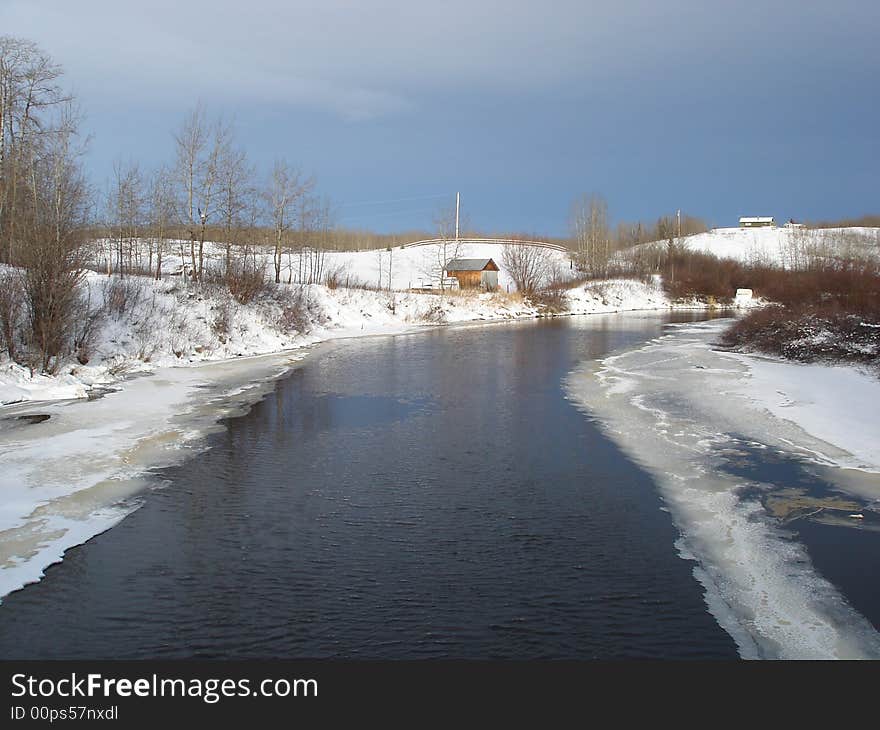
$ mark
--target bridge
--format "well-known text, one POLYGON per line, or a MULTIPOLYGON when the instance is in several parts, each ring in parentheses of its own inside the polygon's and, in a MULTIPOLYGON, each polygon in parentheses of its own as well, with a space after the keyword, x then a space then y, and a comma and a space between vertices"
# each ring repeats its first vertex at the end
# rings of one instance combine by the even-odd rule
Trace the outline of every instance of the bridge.
POLYGON ((483 238, 475 237, 473 238, 450 238, 446 239, 440 238, 428 239, 402 244, 400 248, 407 248, 420 246, 441 244, 452 245, 487 244, 510 245, 525 245, 549 249, 564 252, 571 252, 568 248, 559 244, 543 241, 520 239, 498 238, 483 238))

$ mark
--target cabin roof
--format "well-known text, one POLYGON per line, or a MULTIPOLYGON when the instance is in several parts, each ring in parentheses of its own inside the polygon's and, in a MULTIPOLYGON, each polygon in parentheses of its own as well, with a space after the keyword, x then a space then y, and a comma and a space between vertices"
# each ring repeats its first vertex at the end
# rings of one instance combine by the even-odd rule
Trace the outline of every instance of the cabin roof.
POLYGON ((448 262, 446 266, 446 271, 484 271, 490 263, 494 265, 494 261, 490 258, 470 258, 468 259, 462 258, 460 259, 454 259, 448 262))

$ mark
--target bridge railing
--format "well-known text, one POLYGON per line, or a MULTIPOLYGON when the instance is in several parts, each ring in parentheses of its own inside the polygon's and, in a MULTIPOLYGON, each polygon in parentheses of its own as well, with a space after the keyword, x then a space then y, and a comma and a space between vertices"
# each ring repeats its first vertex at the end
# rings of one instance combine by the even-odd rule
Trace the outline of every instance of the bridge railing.
POLYGON ((427 239, 403 244, 400 248, 408 248, 412 247, 446 243, 447 244, 489 244, 512 245, 516 244, 527 245, 555 250, 565 252, 570 251, 566 247, 551 242, 519 239, 491 238, 471 238, 445 239, 436 238, 434 239, 427 239))

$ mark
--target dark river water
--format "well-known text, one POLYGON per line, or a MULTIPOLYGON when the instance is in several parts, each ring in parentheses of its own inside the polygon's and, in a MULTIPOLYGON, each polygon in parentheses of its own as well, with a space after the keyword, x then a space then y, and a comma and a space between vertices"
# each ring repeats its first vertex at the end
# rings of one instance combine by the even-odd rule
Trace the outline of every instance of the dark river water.
POLYGON ((72 550, 37 583, 6 597, 0 607, 0 656, 7 658, 317 658, 499 658, 736 657, 735 645, 707 611, 690 563, 673 548, 678 535, 650 480, 564 398, 562 379, 579 363, 657 336, 668 316, 617 315, 434 330, 411 335, 350 341, 326 346, 280 382, 270 395, 209 439, 211 448, 181 466, 157 472, 165 485, 145 494, 142 507, 113 529, 72 550))

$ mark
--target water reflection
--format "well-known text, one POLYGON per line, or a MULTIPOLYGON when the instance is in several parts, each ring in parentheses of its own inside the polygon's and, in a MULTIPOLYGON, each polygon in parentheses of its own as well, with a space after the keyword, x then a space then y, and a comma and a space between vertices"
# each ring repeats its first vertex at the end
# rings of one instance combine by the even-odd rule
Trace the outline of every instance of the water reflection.
POLYGON ((507 657, 734 657, 734 644, 706 611, 691 565, 676 556, 676 533, 650 481, 564 399, 560 381, 577 362, 657 336, 664 319, 617 316, 438 330, 416 335, 338 343, 279 383, 273 394, 212 438, 211 449, 182 466, 162 472, 169 486, 149 495, 143 508, 115 528, 73 552, 41 582, 9 597, 0 610, 0 647, 6 657, 507 657))

